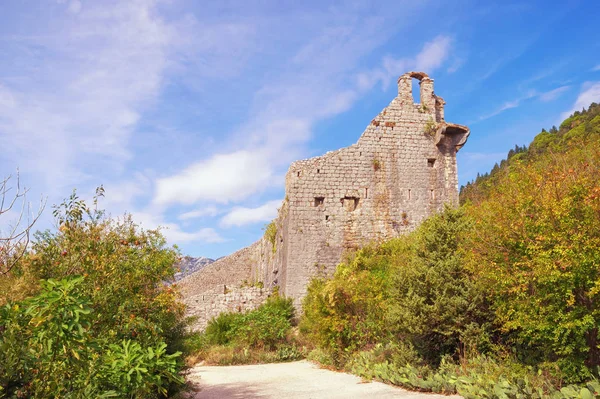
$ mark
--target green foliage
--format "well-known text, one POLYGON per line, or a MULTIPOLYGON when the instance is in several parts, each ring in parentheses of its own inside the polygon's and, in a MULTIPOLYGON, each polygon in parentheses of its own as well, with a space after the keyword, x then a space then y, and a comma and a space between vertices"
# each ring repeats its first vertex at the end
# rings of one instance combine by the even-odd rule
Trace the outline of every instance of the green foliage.
POLYGON ((252 348, 264 348, 268 350, 273 350, 277 344, 283 341, 292 327, 291 323, 294 315, 292 300, 273 295, 262 305, 255 310, 242 313, 223 313, 209 321, 205 333, 207 342, 212 345, 224 345, 232 343, 252 348))
POLYGON ((138 342, 124 339, 120 344, 111 344, 103 355, 101 371, 109 386, 118 392, 118 397, 143 398, 149 398, 157 395, 167 397, 169 384, 183 384, 183 379, 178 374, 179 369, 177 359, 181 353, 167 354, 165 342, 153 347, 142 348, 138 342))
POLYGON ((223 313, 209 321, 206 330, 196 339, 196 360, 201 359, 207 362, 221 365, 230 364, 240 364, 296 360, 303 357, 302 351, 298 347, 298 343, 292 335, 292 324, 294 316, 294 310, 291 299, 287 299, 274 294, 257 309, 243 313, 223 313))
POLYGON ((100 188, 94 201, 94 207, 90 208, 74 194, 62 204, 56 207, 54 214, 59 225, 59 231, 37 233, 31 249, 6 278, 28 288, 20 296, 10 292, 0 292, 0 300, 7 304, 0 315, 0 346, 11 349, 0 354, 0 384, 6 392, 27 392, 37 397, 48 397, 48 392, 55 392, 57 397, 94 397, 99 390, 112 391, 131 397, 163 397, 173 392, 181 382, 176 373, 184 366, 177 353, 182 349, 185 325, 182 304, 178 302, 176 288, 162 283, 173 276, 173 265, 178 255, 175 250, 167 248, 165 240, 158 231, 141 231, 128 216, 118 220, 108 218, 97 207, 97 200, 103 193, 100 188), (120 372, 107 369, 107 364, 116 365, 116 359, 105 356, 119 356, 119 347, 129 355, 136 353, 136 378, 125 385, 111 388, 108 380, 118 377, 120 372))
POLYGON ((473 201, 477 202, 485 198, 501 176, 505 174, 513 165, 534 161, 539 157, 547 156, 551 153, 564 153, 578 147, 585 146, 586 140, 596 140, 600 134, 600 104, 592 103, 587 110, 576 112, 562 123, 559 129, 552 127, 548 132, 544 129, 537 135, 529 146, 517 146, 509 151, 507 158, 493 168, 491 172, 477 177, 474 182, 461 187, 460 196, 461 203, 473 201))
POLYGON ((425 125, 424 130, 425 134, 430 137, 434 137, 436 133, 436 131, 437 125, 434 120, 430 118, 425 125))
POLYGON ((493 297, 495 310, 502 329, 519 348, 524 360, 556 362, 569 381, 581 381, 600 365, 598 330, 600 324, 599 289, 600 241, 600 180, 600 136, 572 148, 568 152, 541 156, 530 162, 513 165, 507 173, 498 179, 486 198, 468 207, 467 211, 476 222, 476 227, 469 236, 469 260, 485 288, 493 297))
POLYGON ((380 170, 382 166, 382 162, 380 160, 376 159, 375 158, 372 162, 373 168, 375 171, 379 171, 380 170))
POLYGON ((388 291, 385 287, 389 280, 390 265, 388 255, 393 249, 391 244, 385 244, 381 247, 367 247, 362 249, 344 263, 339 264, 332 280, 313 279, 308 287, 307 295, 303 303, 304 315, 300 325, 301 332, 308 336, 311 341, 329 353, 336 367, 342 367, 347 360, 349 354, 368 345, 377 343, 387 335, 384 321, 388 304, 388 291))
POLYGON ((427 361, 436 364, 443 355, 464 355, 468 352, 485 349, 487 340, 486 327, 491 317, 484 299, 470 272, 466 269, 460 245, 460 236, 471 227, 462 211, 448 208, 442 213, 434 216, 425 221, 415 233, 409 237, 399 240, 400 245, 393 259, 394 269, 390 291, 392 299, 388 316, 392 332, 412 344, 427 361))
POLYGON ((182 384, 182 379, 177 374, 179 369, 177 358, 181 353, 167 354, 165 342, 143 348, 137 342, 123 341, 114 345, 108 337, 94 335, 92 325, 94 314, 90 299, 82 292, 83 278, 75 277, 59 281, 51 280, 43 282, 41 294, 17 304, 6 305, 0 313, 0 328, 3 332, 0 338, 0 397, 60 397, 85 398, 118 397, 141 398, 166 397, 170 384, 182 384))
POLYGON ((234 325, 238 323, 242 316, 241 313, 227 313, 222 313, 209 321, 204 333, 207 343, 213 345, 225 345, 232 341, 234 325))
POLYGON ((399 339, 415 347, 420 354, 430 362, 437 363, 444 354, 457 355, 487 342, 485 327, 491 317, 470 272, 465 269, 459 249, 459 235, 469 227, 460 210, 446 209, 443 214, 434 217, 427 221, 412 235, 392 240, 382 245, 363 248, 346 262, 339 265, 333 278, 327 281, 315 279, 311 282, 303 305, 304 317, 301 322, 301 331, 307 335, 311 341, 329 353, 335 366, 342 367, 352 353, 384 341, 399 339))
POLYGON ((265 231, 264 236, 272 245, 272 252, 274 253, 276 252, 276 248, 277 226, 275 222, 275 221, 271 221, 268 225, 265 226, 264 231, 265 231))

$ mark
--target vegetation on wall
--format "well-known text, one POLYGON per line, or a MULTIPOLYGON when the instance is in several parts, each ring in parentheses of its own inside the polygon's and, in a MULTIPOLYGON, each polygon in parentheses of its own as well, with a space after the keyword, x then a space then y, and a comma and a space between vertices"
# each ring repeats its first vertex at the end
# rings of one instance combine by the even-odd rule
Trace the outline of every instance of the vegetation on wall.
POLYGON ((276 223, 274 220, 265 226, 264 231, 265 231, 264 235, 265 239, 271 243, 272 247, 272 252, 275 253, 276 251, 277 228, 277 227, 276 223))

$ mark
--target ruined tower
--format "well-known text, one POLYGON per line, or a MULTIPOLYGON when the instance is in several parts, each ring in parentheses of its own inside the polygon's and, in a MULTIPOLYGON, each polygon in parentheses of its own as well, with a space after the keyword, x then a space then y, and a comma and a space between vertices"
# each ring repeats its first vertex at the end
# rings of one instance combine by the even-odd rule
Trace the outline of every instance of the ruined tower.
MULTIPOLYGON (((318 157, 295 162, 290 166, 285 180, 286 195, 275 223, 277 233, 269 240, 264 238, 251 246, 216 262, 197 274, 182 280, 184 296, 193 314, 218 312, 220 301, 219 297, 212 297, 210 306, 206 306, 207 285, 202 278, 221 286, 216 292, 232 293, 222 289, 223 285, 236 286, 243 280, 260 283, 267 290, 277 285, 280 292, 294 299, 295 305, 299 306, 311 277, 320 272, 332 273, 345 251, 355 249, 369 242, 385 240, 413 230, 424 219, 442 208, 447 203, 458 205, 458 186, 456 153, 465 143, 469 134, 468 127, 446 122, 444 118, 444 100, 434 94, 432 79, 422 72, 409 72, 398 78, 398 96, 372 120, 356 144, 318 157), (412 79, 419 80, 420 100, 417 104, 412 98, 412 79)), ((228 302, 259 303, 255 293, 249 297, 238 291, 239 297, 228 302)))

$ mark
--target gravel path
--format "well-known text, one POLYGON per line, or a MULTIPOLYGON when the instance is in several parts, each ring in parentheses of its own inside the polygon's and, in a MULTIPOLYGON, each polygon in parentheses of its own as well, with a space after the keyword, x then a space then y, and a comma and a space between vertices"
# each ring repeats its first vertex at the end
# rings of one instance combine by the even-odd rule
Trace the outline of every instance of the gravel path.
POLYGON ((447 396, 435 394, 415 393, 377 382, 363 383, 360 378, 352 375, 319 368, 311 362, 305 361, 299 362, 237 366, 197 366, 192 369, 188 379, 197 385, 199 391, 191 398, 198 399, 254 398, 293 399, 307 398, 318 399, 380 398, 384 399, 393 398, 418 399, 461 398, 457 396, 447 396))

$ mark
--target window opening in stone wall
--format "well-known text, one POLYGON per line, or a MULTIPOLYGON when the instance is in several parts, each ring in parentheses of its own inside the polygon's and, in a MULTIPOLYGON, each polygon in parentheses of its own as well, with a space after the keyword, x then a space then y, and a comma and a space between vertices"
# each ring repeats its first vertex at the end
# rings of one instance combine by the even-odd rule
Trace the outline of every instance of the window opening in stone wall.
POLYGON ((357 197, 346 197, 342 198, 342 203, 344 207, 344 209, 350 212, 356 210, 359 204, 359 198, 357 197))
POLYGON ((317 169, 317 173, 320 173, 320 169, 317 169))
POLYGON ((300 177, 301 173, 302 172, 297 172, 297 176, 300 177))
POLYGON ((427 163, 428 167, 432 167, 433 168, 435 164, 436 159, 434 158, 429 158, 427 161, 427 163))
POLYGON ((329 220, 329 215, 325 215, 325 219, 326 221, 329 220))
POLYGON ((435 198, 435 193, 433 189, 431 189, 430 192, 430 197, 433 201, 435 198))
POLYGON ((420 94, 420 82, 417 78, 412 78, 411 81, 411 89, 412 93, 413 101, 416 105, 421 103, 420 94))
POLYGON ((365 199, 368 198, 368 188, 365 188, 365 199))
POLYGON ((408 200, 412 199, 411 198, 411 189, 408 189, 408 200))
POLYGON ((314 200, 314 206, 316 207, 320 206, 324 204, 324 197, 315 197, 314 200))

